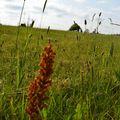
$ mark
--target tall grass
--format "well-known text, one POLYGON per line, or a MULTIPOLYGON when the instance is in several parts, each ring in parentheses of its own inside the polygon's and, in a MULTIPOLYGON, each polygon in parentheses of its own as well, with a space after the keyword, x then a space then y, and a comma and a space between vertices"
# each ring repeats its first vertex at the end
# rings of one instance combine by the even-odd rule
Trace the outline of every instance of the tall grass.
POLYGON ((47 2, 49 0, 45 0, 44 6, 43 6, 41 19, 40 24, 40 29, 42 25, 43 16, 46 8, 47 2))
MULTIPOLYGON (((63 120, 69 120, 98 119, 102 120, 113 119, 120 119, 120 112, 119 103, 120 105, 119 88, 120 83, 119 78, 119 74, 120 60, 119 62, 120 42, 119 44, 120 36, 112 36, 85 34, 80 34, 75 32, 51 31, 49 35, 51 37, 51 41, 54 47, 57 54, 54 68, 54 72, 52 76, 53 83, 51 88, 47 95, 50 96, 49 103, 48 101, 49 106, 41 112, 43 116, 46 120, 54 120, 58 119, 63 120), (113 51, 113 56, 110 56, 110 51, 113 51), (76 35, 78 35, 80 39, 76 40, 76 35)), ((15 47, 14 44, 16 40, 15 30, 18 28, 14 27, 7 27, 1 26, 4 27, 1 31, 1 40, 5 41, 1 48, 0 57, 0 91, 0 119, 13 119, 18 120, 20 119, 27 120, 28 116, 25 111, 26 105, 26 99, 27 97, 26 88, 29 82, 36 76, 36 72, 39 68, 37 64, 39 63, 39 57, 42 51, 43 47, 48 41, 48 37, 47 30, 41 30, 41 34, 43 35, 44 39, 38 38, 39 34, 34 28, 29 30, 33 35, 28 36, 26 32, 26 28, 21 28, 19 36, 20 42, 20 65, 22 69, 20 69, 21 73, 21 79, 19 84, 19 88, 16 89, 16 59, 14 51, 15 47), (2 32, 5 30, 6 38, 2 32), (37 44, 39 39, 39 45, 37 44)))
POLYGON ((21 61, 20 58, 20 49, 19 51, 20 47, 19 43, 20 45, 19 38, 20 26, 22 18, 23 12, 25 5, 26 0, 24 0, 23 3, 23 4, 20 16, 18 27, 17 31, 16 44, 16 50, 15 51, 17 52, 16 59, 17 57, 16 71, 16 88, 19 88, 20 84, 21 80, 22 82, 22 77, 21 73, 22 69, 22 66, 20 62, 21 61))
MULTIPOLYGON (((41 29, 40 32, 35 32, 40 30, 39 29, 31 28, 14 27, 6 26, 1 26, 0 29, 0 68, 0 120, 28 120, 29 118, 27 114, 25 109, 27 105, 26 98, 27 100, 27 86, 31 79, 32 81, 36 75, 36 71, 40 68, 36 65, 39 63, 39 57, 42 51, 43 47, 48 41, 49 36, 55 48, 57 54, 55 63, 54 72, 52 76, 53 83, 51 88, 47 95, 50 96, 49 105, 47 108, 41 111, 42 115, 45 120, 109 120, 111 119, 116 120, 120 119, 120 80, 120 60, 119 62, 120 54, 120 37, 118 36, 97 35, 93 34, 84 34, 73 32, 55 31, 51 30, 48 35, 48 30, 41 29), (15 35, 17 30, 17 36, 15 35)), ((19 22, 19 26, 20 25, 25 4, 25 0, 24 0, 19 22)), ((44 13, 46 7, 47 1, 46 0, 42 12, 44 13)))

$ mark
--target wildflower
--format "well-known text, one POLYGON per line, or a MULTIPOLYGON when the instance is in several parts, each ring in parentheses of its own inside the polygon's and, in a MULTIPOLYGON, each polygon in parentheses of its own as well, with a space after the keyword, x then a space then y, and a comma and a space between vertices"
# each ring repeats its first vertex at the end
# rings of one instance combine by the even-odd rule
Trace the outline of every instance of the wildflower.
POLYGON ((51 43, 49 42, 48 46, 44 48, 44 51, 43 52, 41 61, 39 65, 41 67, 39 71, 38 72, 38 76, 30 83, 28 91, 28 99, 27 97, 28 104, 27 109, 26 107, 27 113, 28 113, 31 120, 42 120, 42 116, 40 115, 40 111, 48 105, 44 102, 44 101, 50 98, 47 95, 46 97, 46 93, 48 90, 49 86, 51 86, 51 82, 53 81, 50 80, 50 76, 53 71, 53 66, 55 54, 55 52, 53 51, 51 43))

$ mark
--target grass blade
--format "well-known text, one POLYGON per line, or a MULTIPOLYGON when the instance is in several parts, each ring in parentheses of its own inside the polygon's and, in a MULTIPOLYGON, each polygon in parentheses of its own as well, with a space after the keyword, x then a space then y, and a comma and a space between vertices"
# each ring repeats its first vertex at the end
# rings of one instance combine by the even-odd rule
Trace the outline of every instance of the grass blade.
POLYGON ((47 1, 48 0, 46 0, 44 4, 43 11, 42 12, 44 13, 46 7, 47 1))

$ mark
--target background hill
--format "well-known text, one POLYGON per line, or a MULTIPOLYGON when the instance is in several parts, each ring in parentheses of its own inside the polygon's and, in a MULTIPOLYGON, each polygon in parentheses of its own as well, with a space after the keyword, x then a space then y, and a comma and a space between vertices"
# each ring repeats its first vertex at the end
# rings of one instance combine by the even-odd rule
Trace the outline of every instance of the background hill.
POLYGON ((50 39, 56 54, 55 62, 54 67, 54 71, 52 77, 52 87, 48 94, 50 96, 50 100, 48 102, 48 107, 42 111, 44 119, 47 120, 111 120, 116 120, 120 119, 120 59, 120 36, 111 35, 93 34, 75 32, 50 30, 47 35, 47 29, 41 29, 24 27, 20 27, 19 31, 18 41, 16 41, 17 34, 18 28, 10 26, 0 26, 0 120, 27 120, 28 116, 26 112, 25 113, 27 88, 29 82, 35 78, 36 72, 39 68, 38 65, 40 60, 40 56, 44 48, 47 44, 49 39, 50 39))

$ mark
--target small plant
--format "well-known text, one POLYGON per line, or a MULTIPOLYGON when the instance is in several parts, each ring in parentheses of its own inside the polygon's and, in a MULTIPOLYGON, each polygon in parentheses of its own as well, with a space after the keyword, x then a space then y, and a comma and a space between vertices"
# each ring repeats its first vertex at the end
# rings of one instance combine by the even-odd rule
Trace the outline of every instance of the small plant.
MULTIPOLYGON (((103 20, 101 19, 102 13, 101 11, 98 16, 97 23, 97 25, 93 32, 93 33, 97 33, 98 35, 99 31, 99 28, 102 23, 103 20)), ((96 15, 96 12, 92 17, 92 22, 93 22, 96 15)))
POLYGON ((99 15, 97 25, 96 29, 97 35, 99 33, 98 28, 99 30, 99 26, 101 25, 101 18, 102 12, 100 12, 99 15))
POLYGON ((55 52, 53 51, 51 43, 49 42, 48 46, 44 48, 44 51, 42 55, 42 59, 40 64, 38 65, 42 68, 40 68, 38 76, 30 83, 28 90, 28 95, 27 102, 28 100, 28 105, 26 109, 27 113, 29 114, 30 120, 42 120, 42 116, 40 111, 48 105, 45 103, 45 99, 46 101, 49 97, 46 95, 46 91, 47 92, 49 87, 51 86, 51 82, 53 81, 50 80, 50 76, 53 71, 53 66, 55 54, 55 52))

